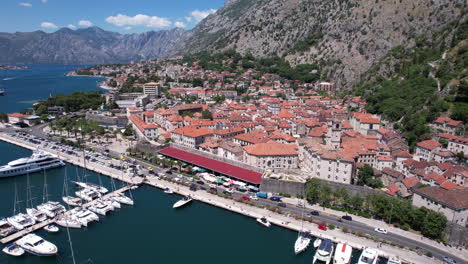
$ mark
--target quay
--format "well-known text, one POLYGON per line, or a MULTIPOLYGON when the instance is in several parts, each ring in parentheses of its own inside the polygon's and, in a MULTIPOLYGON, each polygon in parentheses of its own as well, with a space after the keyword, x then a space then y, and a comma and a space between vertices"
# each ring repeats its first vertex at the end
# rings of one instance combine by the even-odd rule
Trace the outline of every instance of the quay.
MULTIPOLYGON (((175 193, 186 196, 190 195, 192 199, 255 219, 263 217, 266 217, 272 224, 295 231, 301 230, 302 222, 290 216, 272 212, 266 209, 253 206, 233 200, 229 200, 207 192, 197 191, 193 191, 188 187, 160 179, 156 177, 149 176, 145 179, 137 176, 132 177, 119 170, 95 164, 92 162, 86 162, 86 169, 123 181, 131 185, 140 185, 144 183, 156 188, 163 189, 170 188, 175 193)), ((424 255, 420 255, 410 250, 403 248, 399 248, 354 235, 350 233, 341 232, 339 229, 329 230, 325 232, 320 231, 314 223, 304 221, 303 230, 310 232, 312 236, 323 239, 329 239, 336 243, 346 243, 356 249, 362 249, 367 247, 376 248, 379 252, 379 256, 387 258, 397 256, 404 263, 442 263, 441 261, 424 255)), ((51 149, 45 149, 44 147, 12 137, 5 133, 0 133, 0 140, 32 150, 39 149, 59 156, 66 162, 82 167, 84 166, 83 155, 74 156, 51 149)), ((12 241, 28 233, 28 231, 19 232, 1 240, 0 242, 5 243, 12 241)), ((46 226, 45 222, 43 225, 37 224, 31 232, 46 226)), ((115 192, 124 192, 126 188, 132 188, 128 186, 115 192)), ((89 203, 85 205, 90 206, 93 202, 89 203)))

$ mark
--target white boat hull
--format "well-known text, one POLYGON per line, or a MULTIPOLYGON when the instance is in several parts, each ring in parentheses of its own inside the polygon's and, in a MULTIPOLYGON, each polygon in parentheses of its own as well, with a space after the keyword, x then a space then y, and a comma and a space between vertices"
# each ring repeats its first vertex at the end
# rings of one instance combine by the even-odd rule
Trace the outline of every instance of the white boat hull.
POLYGON ((173 208, 178 208, 182 207, 187 204, 191 202, 193 200, 191 199, 184 199, 180 200, 173 205, 173 208))
POLYGON ((268 228, 272 225, 271 224, 269 221, 264 222, 264 221, 261 220, 263 219, 257 219, 256 221, 260 224, 268 228))
POLYGON ((16 245, 11 246, 7 245, 8 246, 4 247, 2 251, 6 254, 17 257, 21 256, 26 252, 22 248, 16 245))
POLYGON ((56 168, 61 167, 66 165, 63 161, 56 161, 58 162, 47 165, 43 166, 38 166, 34 164, 28 165, 25 166, 22 170, 18 171, 16 171, 10 168, 0 168, 0 178, 3 178, 16 176, 28 174, 56 168))
POLYGON ((295 254, 298 254, 306 250, 308 247, 310 243, 310 238, 306 237, 302 236, 304 235, 299 235, 299 236, 296 241, 295 244, 294 248, 295 254))

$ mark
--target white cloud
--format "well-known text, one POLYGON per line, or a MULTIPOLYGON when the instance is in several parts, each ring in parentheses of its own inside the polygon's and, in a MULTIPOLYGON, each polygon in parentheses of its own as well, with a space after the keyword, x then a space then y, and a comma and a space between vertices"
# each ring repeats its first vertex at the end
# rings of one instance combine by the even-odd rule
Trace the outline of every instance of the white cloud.
POLYGON ((47 3, 49 1, 47 0, 41 0, 42 3, 47 3))
POLYGON ((189 16, 185 17, 185 18, 187 22, 191 22, 192 21, 192 17, 190 16, 189 16))
POLYGON ((180 21, 178 21, 174 23, 175 27, 181 28, 185 28, 186 26, 186 24, 180 21))
POLYGON ((70 24, 66 26, 68 27, 68 28, 73 30, 77 28, 75 25, 71 24, 70 24))
POLYGON ((129 26, 126 27, 124 27, 124 30, 131 30, 133 28, 129 26))
POLYGON ((105 20, 109 23, 120 27, 127 26, 145 26, 151 28, 165 28, 171 26, 172 22, 168 19, 155 16, 149 16, 141 14, 136 15, 132 17, 126 15, 118 14, 119 15, 107 17, 105 20))
POLYGON ((207 10, 195 10, 190 13, 191 17, 193 17, 197 23, 198 22, 199 22, 205 18, 209 15, 214 13, 218 10, 214 9, 209 9, 207 10))
POLYGON ((41 27, 48 29, 55 29, 59 27, 53 23, 49 22, 43 22, 39 25, 41 25, 41 27))
POLYGON ((85 27, 89 27, 93 26, 93 23, 91 21, 87 20, 80 20, 78 23, 78 25, 85 27))
POLYGON ((24 2, 19 3, 20 6, 27 7, 32 7, 32 4, 30 3, 24 2))

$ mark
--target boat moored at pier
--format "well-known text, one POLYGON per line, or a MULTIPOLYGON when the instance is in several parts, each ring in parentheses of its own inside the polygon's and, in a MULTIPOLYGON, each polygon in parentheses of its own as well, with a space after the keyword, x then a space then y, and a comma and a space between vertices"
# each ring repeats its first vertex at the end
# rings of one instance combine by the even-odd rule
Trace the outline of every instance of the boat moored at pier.
POLYGON ((56 156, 46 152, 40 151, 34 151, 31 157, 25 158, 21 158, 10 162, 6 165, 0 167, 0 178, 5 177, 9 177, 27 174, 50 169, 60 167, 66 164, 56 156))
POLYGON ((27 252, 38 256, 50 256, 54 255, 58 253, 58 250, 56 246, 50 242, 49 242, 45 240, 39 236, 31 233, 19 239, 16 243, 16 244, 22 248, 27 252))

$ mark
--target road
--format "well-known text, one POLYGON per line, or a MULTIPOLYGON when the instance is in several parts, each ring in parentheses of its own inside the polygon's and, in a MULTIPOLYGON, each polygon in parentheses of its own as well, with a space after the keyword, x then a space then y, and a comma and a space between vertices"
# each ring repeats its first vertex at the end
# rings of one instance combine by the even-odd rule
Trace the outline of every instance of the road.
MULTIPOLYGON (((427 252, 431 252, 434 257, 441 260, 447 256, 457 261, 457 263, 468 263, 468 261, 447 252, 443 250, 424 243, 420 241, 408 238, 395 233, 382 234, 374 231, 374 227, 355 221, 349 221, 345 220, 339 221, 337 216, 323 215, 313 216, 313 219, 323 221, 329 224, 332 224, 338 227, 344 227, 350 230, 360 232, 408 247, 408 248, 417 249, 424 253, 427 252)), ((162 173, 169 178, 175 178, 177 177, 188 183, 191 182, 188 177, 177 174, 166 174, 164 170, 148 163, 137 160, 131 158, 127 158, 128 161, 141 166, 141 168, 145 168, 144 173, 146 177, 149 173, 147 168, 152 166, 154 173, 162 173)), ((302 214, 302 210, 293 204, 286 204, 286 208, 281 209, 286 213, 300 215, 302 214)), ((45 133, 42 131, 43 125, 42 125, 26 130, 37 137, 44 137, 45 133)), ((256 203, 273 207, 278 206, 278 203, 267 199, 259 199, 256 203)), ((250 196, 245 193, 235 192, 232 195, 236 198, 240 198, 243 196, 250 196)), ((106 152, 115 157, 119 157, 123 154, 111 151, 106 152)), ((95 151, 104 152, 104 148, 95 148, 95 151)), ((216 191, 223 192, 225 189, 219 186, 216 191)), ((205 188, 209 188, 205 183, 205 188)))

